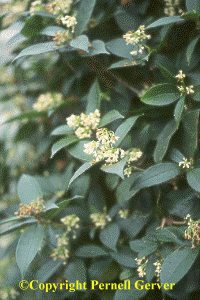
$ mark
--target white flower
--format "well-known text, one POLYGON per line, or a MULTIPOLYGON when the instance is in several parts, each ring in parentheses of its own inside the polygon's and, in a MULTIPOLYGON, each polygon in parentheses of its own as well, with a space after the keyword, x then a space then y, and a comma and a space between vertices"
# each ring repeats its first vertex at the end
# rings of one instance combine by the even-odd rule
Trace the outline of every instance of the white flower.
POLYGON ((74 32, 75 26, 77 24, 76 17, 67 15, 67 16, 61 18, 62 23, 68 27, 68 28, 72 27, 72 32, 74 32))
POLYGON ((179 79, 177 80, 183 80, 185 78, 185 74, 182 73, 182 70, 179 70, 179 74, 175 76, 179 79))
POLYGON ((136 50, 129 53, 132 55, 137 55, 138 50, 137 52, 136 50))
POLYGON ((189 161, 185 158, 183 158, 183 161, 179 163, 179 166, 182 166, 184 168, 190 168, 191 164, 191 162, 187 162, 189 161))
POLYGON ((186 92, 187 94, 191 94, 194 93, 193 87, 195 86, 191 85, 188 87, 186 87, 186 92))

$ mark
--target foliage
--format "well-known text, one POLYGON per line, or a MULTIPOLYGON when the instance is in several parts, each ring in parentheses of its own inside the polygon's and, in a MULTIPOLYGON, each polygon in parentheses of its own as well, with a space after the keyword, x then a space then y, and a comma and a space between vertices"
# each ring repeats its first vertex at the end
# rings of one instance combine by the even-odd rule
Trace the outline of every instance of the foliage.
POLYGON ((1 112, 0 141, 1 152, 0 157, 0 191, 1 195, 0 210, 1 219, 0 223, 1 253, 0 299, 98 299, 102 300, 141 299, 191 299, 199 297, 200 231, 200 157, 199 146, 200 58, 199 48, 200 32, 200 0, 165 1, 159 0, 94 0, 24 1, 14 0, 1 2, 0 31, 0 108, 1 112), (37 279, 39 283, 48 283, 45 289, 19 289, 19 283, 22 279, 30 282, 37 279), (130 284, 130 289, 91 287, 94 280, 109 286, 130 284), (66 288, 52 291, 53 283, 67 283, 66 288), (154 288, 143 288, 137 285, 138 279, 144 284, 154 284, 154 288), (81 287, 70 290, 77 280, 81 287), (164 289, 168 284, 174 284, 173 289, 164 289))

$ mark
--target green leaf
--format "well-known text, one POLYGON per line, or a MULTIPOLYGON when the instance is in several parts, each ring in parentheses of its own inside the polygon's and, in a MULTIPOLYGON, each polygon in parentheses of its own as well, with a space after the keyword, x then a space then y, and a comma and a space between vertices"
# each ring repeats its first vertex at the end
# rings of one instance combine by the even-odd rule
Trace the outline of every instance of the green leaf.
POLYGON ((180 123, 184 108, 185 100, 185 96, 181 96, 180 100, 177 103, 174 111, 174 115, 177 126, 178 127, 180 123))
POLYGON ((84 30, 90 19, 92 15, 93 10, 96 2, 96 0, 82 0, 79 7, 78 13, 76 17, 77 21, 77 24, 75 28, 75 33, 76 35, 80 35, 84 30))
POLYGON ((194 100, 199 102, 200 100, 200 85, 194 86, 194 87, 193 91, 194 89, 194 94, 192 95, 192 99, 194 99, 194 100))
POLYGON ((130 192, 130 188, 133 183, 138 177, 141 173, 140 171, 136 171, 130 175, 130 177, 125 178, 117 188, 116 193, 117 202, 121 204, 125 202, 130 199, 130 198, 134 196, 134 194, 139 190, 131 191, 130 192))
POLYGON ((162 106, 164 106, 172 103, 176 101, 180 98, 180 93, 176 85, 165 83, 163 84, 159 84, 155 86, 154 86, 147 91, 142 98, 141 101, 149 105, 162 106))
POLYGON ((54 261, 51 259, 50 259, 43 265, 40 268, 36 274, 36 279, 40 282, 41 282, 45 283, 53 274, 57 272, 60 267, 61 267, 63 262, 58 260, 54 261))
POLYGON ((152 166, 143 172, 134 183, 131 188, 135 189, 139 189, 156 185, 167 181, 179 175, 180 171, 178 166, 176 164, 172 163, 161 163, 154 166, 152 166))
POLYGON ((135 257, 132 252, 128 249, 124 249, 117 253, 113 252, 110 252, 111 257, 115 260, 121 265, 127 267, 136 268, 137 266, 137 264, 135 260, 135 257))
POLYGON ((186 0, 186 7, 189 13, 190 11, 191 13, 195 11, 195 12, 200 13, 200 1, 198 0, 186 0))
MULTIPOLYGON (((137 283, 138 280, 141 280, 137 277, 134 277, 134 278, 130 280, 130 289, 124 290, 126 289, 121 290, 117 290, 115 294, 114 300, 136 300, 141 299, 147 294, 148 290, 144 288, 142 289, 139 288, 140 281, 137 283), (137 284, 138 290, 136 287, 137 284)), ((143 285, 146 283, 145 281, 141 284, 143 285)))
POLYGON ((105 43, 103 41, 99 40, 95 40, 91 43, 91 47, 89 47, 89 53, 84 54, 84 56, 92 56, 100 54, 109 54, 107 55, 111 54, 106 50, 105 45, 105 43))
MULTIPOLYGON (((21 217, 20 219, 19 216, 12 216, 14 217, 7 218, 0 221, 0 225, 15 221, 21 221, 21 217)), ((27 217, 26 220, 28 218, 29 219, 32 217, 27 217)))
POLYGON ((179 248, 166 258, 162 266, 160 277, 161 282, 164 283, 175 283, 175 284, 181 280, 188 272, 192 266, 197 257, 199 253, 199 249, 193 249, 186 247, 188 248, 179 248))
POLYGON ((32 111, 28 112, 25 112, 19 115, 9 118, 5 123, 9 123, 19 120, 28 119, 40 117, 44 117, 48 115, 47 114, 46 112, 41 112, 32 111))
POLYGON ((97 80, 95 80, 95 81, 91 87, 87 97, 87 103, 86 114, 93 113, 96 109, 100 110, 100 105, 101 99, 100 88, 97 80))
POLYGON ((154 22, 145 28, 148 29, 153 28, 165 25, 170 25, 168 24, 176 23, 182 21, 184 21, 178 16, 172 16, 168 17, 164 17, 154 22))
POLYGON ((194 169, 187 172, 187 180, 189 185, 195 190, 199 192, 200 192, 200 168, 196 168, 198 169, 194 169))
POLYGON ((118 119, 124 118, 119 112, 115 110, 112 110, 110 111, 104 115, 100 121, 99 126, 98 124, 98 128, 103 127, 108 124, 118 119))
POLYGON ((123 179, 124 179, 124 168, 129 158, 128 156, 126 157, 125 157, 116 163, 113 163, 111 166, 109 165, 104 166, 104 165, 100 168, 101 170, 107 173, 117 174, 119 176, 123 179))
POLYGON ((94 157, 93 155, 89 155, 84 152, 84 144, 88 143, 89 142, 91 141, 89 140, 82 140, 78 142, 73 145, 70 145, 68 148, 68 152, 74 157, 78 159, 90 162, 93 161, 94 157))
POLYGON ((173 76, 174 75, 170 73, 170 71, 165 68, 165 67, 158 63, 159 67, 160 70, 163 76, 167 79, 169 83, 175 84, 177 83, 177 79, 173 76))
MULTIPOLYGON (((64 276, 69 283, 74 283, 77 281, 82 284, 86 282, 87 282, 86 269, 86 268, 82 260, 78 259, 77 259, 68 264, 67 265, 66 270, 65 268, 64 276)), ((79 288, 75 290, 81 290, 79 288)))
POLYGON ((111 224, 106 228, 100 231, 100 241, 106 246, 112 250, 117 251, 116 247, 120 233, 120 232, 119 228, 117 224, 111 224))
POLYGON ((75 48, 78 49, 82 50, 86 52, 90 52, 88 51, 89 41, 89 40, 87 36, 85 35, 81 35, 79 36, 75 39, 70 42, 70 46, 75 48))
POLYGON ((43 195, 42 190, 37 180, 33 177, 29 175, 23 174, 25 175, 22 175, 18 183, 17 189, 20 200, 22 203, 27 205, 35 199, 36 199, 39 197, 41 197, 42 199, 43 195))
POLYGON ((54 131, 50 134, 53 135, 66 135, 70 134, 74 132, 74 128, 72 128, 67 125, 62 125, 60 126, 53 130, 54 131))
POLYGON ((139 63, 135 63, 137 62, 132 59, 128 58, 123 60, 122 60, 112 64, 108 69, 122 68, 131 67, 132 67, 138 64, 139 63))
POLYGON ((139 211, 140 212, 136 211, 130 217, 126 219, 122 219, 119 221, 118 222, 119 225, 121 230, 123 231, 132 239, 136 237, 148 222, 150 217, 149 214, 144 214, 139 211))
POLYGON ((21 31, 22 34, 27 37, 32 37, 39 34, 42 29, 44 28, 43 21, 42 17, 37 15, 33 15, 26 21, 24 26, 22 30, 21 31))
POLYGON ((26 221, 18 223, 13 225, 8 228, 5 229, 0 232, 0 236, 3 235, 10 233, 20 228, 26 227, 28 225, 32 224, 37 223, 37 220, 32 218, 28 218, 26 221))
POLYGON ((62 139, 55 143, 52 148, 51 158, 60 150, 65 147, 75 143, 79 141, 79 139, 77 137, 73 136, 69 136, 67 137, 62 139))
POLYGON ((25 274, 28 267, 29 266, 39 250, 44 236, 44 230, 42 225, 38 224, 32 226, 25 231, 21 236, 18 243, 16 251, 16 259, 22 276, 23 278, 25 274))
POLYGON ((115 55, 121 57, 125 58, 132 59, 132 55, 129 53, 133 50, 133 46, 130 44, 127 45, 125 39, 121 38, 116 38, 118 39, 115 39, 106 43, 106 47, 109 51, 110 52, 115 55))
POLYGON ((186 53, 187 60, 188 64, 189 65, 191 61, 192 55, 196 47, 200 37, 200 35, 198 35, 198 36, 194 38, 187 48, 186 53))
POLYGON ((139 117, 140 116, 136 116, 132 117, 126 120, 119 126, 115 132, 115 136, 119 137, 120 138, 116 141, 115 145, 116 149, 122 141, 131 129, 133 125, 134 125, 136 121, 139 117))
POLYGON ((76 256, 80 257, 89 258, 101 256, 107 256, 108 254, 108 253, 104 251, 101 247, 94 245, 85 245, 83 246, 82 246, 77 250, 75 254, 76 254, 76 256))
POLYGON ((190 159, 191 158, 193 157, 197 149, 198 137, 198 126, 199 114, 199 110, 195 110, 186 112, 185 113, 182 120, 183 128, 183 134, 182 145, 184 152, 185 156, 190 159))
POLYGON ((41 31, 41 35, 42 34, 49 36, 55 37, 56 36, 56 32, 60 31, 67 32, 67 30, 61 27, 57 26, 49 26, 47 27, 41 31))
POLYGON ((137 258, 141 258, 145 257, 154 252, 158 248, 158 244, 156 243, 143 240, 135 240, 130 242, 130 247, 134 252, 138 253, 137 258))
POLYGON ((170 159, 177 163, 181 163, 179 162, 183 161, 184 156, 179 150, 175 148, 171 148, 169 152, 169 155, 170 159))
POLYGON ((93 166, 91 163, 87 162, 83 164, 74 174, 71 179, 69 183, 69 187, 70 186, 72 182, 86 171, 93 166))
POLYGON ((160 163, 165 155, 169 145, 170 140, 176 131, 177 129, 176 123, 174 119, 170 120, 161 132, 157 139, 157 144, 154 153, 154 160, 156 163, 160 163))
POLYGON ((152 282, 151 281, 155 275, 156 266, 154 264, 157 260, 157 258, 155 254, 154 253, 152 254, 148 257, 148 259, 146 267, 146 277, 148 282, 152 282))
POLYGON ((31 55, 36 55, 53 51, 55 51, 55 46, 57 49, 57 46, 55 42, 51 41, 51 42, 40 43, 32 45, 26 48, 20 52, 14 60, 15 60, 21 57, 31 55))
POLYGON ((183 243, 179 238, 173 231, 173 227, 169 227, 167 228, 163 228, 165 229, 158 230, 155 232, 155 236, 159 241, 166 242, 174 242, 179 245, 182 245, 183 243))

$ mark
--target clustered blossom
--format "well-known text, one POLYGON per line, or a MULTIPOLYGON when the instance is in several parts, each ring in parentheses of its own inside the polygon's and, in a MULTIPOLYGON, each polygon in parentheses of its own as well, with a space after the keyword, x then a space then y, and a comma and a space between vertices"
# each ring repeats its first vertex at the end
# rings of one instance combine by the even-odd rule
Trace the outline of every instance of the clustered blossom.
POLYGON ((182 166, 182 168, 188 168, 188 170, 191 166, 191 160, 190 162, 185 158, 184 157, 182 162, 179 162, 179 166, 182 166))
POLYGON ((108 224, 106 223, 111 221, 111 219, 109 215, 107 215, 106 209, 104 206, 104 212, 102 213, 94 213, 90 215, 90 217, 96 228, 100 228, 102 229, 107 225, 108 224))
POLYGON ((90 138, 92 134, 92 130, 95 130, 97 127, 100 121, 100 113, 98 109, 96 109, 94 113, 90 113, 89 115, 83 114, 82 112, 80 116, 72 115, 66 119, 67 121, 68 126, 73 128, 77 128, 77 130, 75 132, 76 136, 81 139, 86 138, 90 138))
POLYGON ((161 271, 162 265, 162 261, 164 260, 160 261, 162 260, 159 260, 156 262, 152 264, 156 266, 155 274, 157 279, 157 281, 159 281, 161 271))
POLYGON ((190 240, 191 240, 192 244, 192 248, 195 248, 195 243, 198 244, 200 244, 200 219, 196 221, 192 220, 191 216, 188 214, 186 217, 186 219, 188 223, 188 227, 185 231, 184 238, 190 240))
POLYGON ((128 217, 129 211, 127 210, 120 209, 118 213, 119 213, 120 217, 120 218, 125 219, 128 217))
POLYGON ((3 287, 0 291, 0 299, 3 300, 15 299, 20 295, 18 291, 17 291, 13 288, 7 287, 3 287))
POLYGON ((70 39, 69 32, 67 31, 61 31, 63 30, 56 32, 56 36, 53 38, 53 42, 54 40, 58 46, 59 46, 69 41, 70 41, 71 37, 70 39))
POLYGON ((185 86, 184 82, 185 74, 182 73, 182 70, 179 70, 179 74, 177 75, 176 75, 178 83, 180 80, 181 84, 182 85, 178 86, 178 88, 182 95, 184 94, 188 94, 189 95, 194 93, 194 89, 193 91, 194 86, 192 85, 191 85, 187 87, 185 86))
POLYGON ((179 13, 183 12, 182 11, 181 9, 178 9, 179 8, 180 0, 165 0, 166 3, 166 7, 164 9, 164 13, 168 16, 175 16, 176 14, 176 13, 177 8, 179 13))
POLYGON ((137 258, 135 259, 139 267, 137 269, 139 278, 140 277, 144 277, 146 274, 146 267, 148 260, 148 259, 146 260, 144 256, 142 259, 137 259, 137 258))
POLYGON ((74 0, 58 0, 60 1, 56 0, 58 1, 54 1, 47 5, 46 6, 46 10, 51 14, 57 15, 60 16, 60 15, 63 16, 63 15, 68 13, 70 11, 71 5, 73 1, 74 0))
POLYGON ((133 167, 129 165, 131 164, 131 162, 137 161, 139 157, 140 158, 141 157, 143 153, 139 150, 139 149, 135 148, 133 150, 128 153, 129 157, 128 161, 127 162, 127 166, 124 170, 124 176, 125 174, 128 178, 131 175, 133 167))
POLYGON ((75 27, 75 26, 77 23, 76 18, 77 17, 73 16, 66 15, 66 16, 61 18, 62 24, 67 26, 67 28, 72 28, 71 31, 72 29, 72 33, 74 33, 75 27))
POLYGON ((56 236, 58 240, 57 241, 58 247, 54 249, 53 254, 52 252, 51 256, 53 259, 54 260, 59 259, 61 260, 65 260, 64 265, 66 264, 66 259, 70 258, 69 257, 69 249, 70 237, 71 235, 74 240, 76 238, 76 234, 77 230, 80 226, 79 224, 80 220, 75 214, 71 214, 73 215, 69 215, 61 219, 61 221, 66 227, 66 231, 61 235, 56 235, 56 236))
POLYGON ((37 0, 31 3, 30 11, 32 16, 34 13, 34 12, 38 11, 42 11, 44 8, 44 6, 41 0, 37 0))
POLYGON ((45 111, 53 108, 57 106, 58 105, 62 104, 63 100, 63 97, 61 93, 52 93, 48 92, 50 93, 42 94, 40 95, 36 103, 33 104, 33 109, 39 112, 41 111, 45 111))
POLYGON ((142 54, 142 53, 144 49, 144 40, 152 38, 151 37, 151 35, 147 35, 145 32, 145 27, 146 26, 142 25, 138 28, 138 30, 134 32, 130 31, 124 35, 123 36, 124 39, 126 39, 126 43, 128 44, 135 45, 133 46, 137 45, 138 49, 131 52, 129 53, 133 55, 142 54))
POLYGON ((17 211, 13 214, 18 215, 19 215, 19 218, 23 218, 26 214, 31 215, 34 213, 38 214, 39 213, 46 209, 45 208, 44 204, 45 202, 45 200, 44 200, 39 197, 37 199, 33 200, 30 204, 26 205, 21 203, 19 205, 19 212, 17 211))

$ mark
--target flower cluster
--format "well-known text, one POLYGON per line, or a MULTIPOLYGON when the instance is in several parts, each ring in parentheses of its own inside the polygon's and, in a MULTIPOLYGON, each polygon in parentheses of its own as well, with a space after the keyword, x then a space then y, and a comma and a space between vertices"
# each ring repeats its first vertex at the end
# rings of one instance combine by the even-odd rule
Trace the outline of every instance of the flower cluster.
POLYGON ((140 158, 141 157, 143 153, 139 150, 139 149, 135 148, 133 150, 128 153, 129 157, 128 161, 127 162, 127 166, 124 170, 124 176, 125 174, 128 178, 130 176, 133 168, 134 167, 130 166, 131 162, 137 161, 139 157, 140 158))
POLYGON ((46 5, 45 9, 51 14, 57 15, 62 17, 63 15, 68 13, 70 11, 71 5, 73 1, 74 0, 58 0, 60 1, 56 0, 58 1, 54 1, 47 5, 46 5))
POLYGON ((168 16, 175 16, 176 14, 176 13, 177 8, 179 13, 183 12, 182 11, 181 9, 178 9, 179 8, 180 0, 165 0, 166 3, 166 7, 164 9, 164 13, 168 16))
POLYGON ((76 23, 77 24, 76 18, 77 17, 73 16, 66 15, 66 16, 61 18, 62 24, 67 26, 67 28, 71 28, 72 32, 73 33, 74 33, 75 27, 76 23))
POLYGON ((157 279, 157 281, 159 281, 162 265, 162 261, 164 260, 159 260, 156 262, 152 264, 156 266, 155 274, 157 279))
MULTIPOLYGON (((70 215, 69 215, 61 219, 61 221, 65 226, 66 224, 67 230, 61 235, 56 235, 58 242, 57 240, 58 247, 54 249, 53 254, 52 252, 51 256, 53 259, 54 260, 58 259, 63 260, 65 260, 69 258, 69 249, 70 237, 72 234, 72 238, 75 239, 76 237, 76 232, 79 227, 79 223, 80 219, 74 214, 70 215)), ((67 262, 62 263, 65 265, 66 263, 67 262)))
POLYGON ((191 240, 192 244, 192 248, 195 248, 195 243, 198 244, 200 244, 200 219, 196 221, 192 220, 191 216, 188 214, 186 217, 186 219, 188 223, 188 227, 185 231, 184 238, 190 240, 191 240))
POLYGON ((79 221, 80 221, 79 217, 78 217, 74 214, 70 215, 69 215, 64 218, 61 219, 61 222, 65 225, 67 226, 67 232, 71 232, 73 236, 73 239, 77 238, 76 237, 76 229, 80 228, 79 227, 79 221))
POLYGON ((134 32, 130 31, 124 35, 123 36, 124 39, 126 39, 126 43, 128 44, 137 45, 138 49, 131 52, 129 53, 133 55, 142 54, 142 53, 144 49, 144 40, 152 38, 151 37, 151 35, 147 35, 145 32, 145 27, 146 26, 142 25, 138 28, 138 30, 134 32))
POLYGON ((176 76, 178 83, 180 80, 181 84, 182 85, 178 86, 178 88, 182 95, 184 94, 188 94, 189 95, 194 93, 194 89, 193 91, 194 86, 192 85, 191 85, 187 87, 185 86, 184 82, 185 74, 182 73, 182 70, 179 70, 179 74, 177 75, 176 76))
POLYGON ((100 113, 98 109, 96 109, 94 113, 90 113, 89 115, 83 114, 82 112, 80 116, 72 115, 66 119, 67 121, 68 126, 73 128, 77 128, 77 130, 75 132, 76 136, 81 139, 86 138, 90 138, 92 133, 92 130, 95 130, 97 127, 100 121, 100 113))
POLYGON ((52 93, 48 92, 50 93, 42 94, 40 95, 36 103, 33 104, 33 109, 39 112, 41 111, 45 111, 53 108, 59 105, 63 102, 63 98, 62 94, 58 93, 52 93))
POLYGON ((135 259, 139 267, 137 269, 139 278, 140 277, 144 277, 146 274, 146 267, 148 260, 148 259, 146 260, 144 256, 142 259, 137 259, 137 258, 135 259))
POLYGON ((42 11, 44 8, 44 6, 41 0, 37 0, 31 3, 30 11, 32 16, 34 13, 34 12, 38 11, 42 11))
POLYGON ((94 213, 90 215, 90 219, 91 218, 93 223, 94 223, 96 228, 100 228, 102 229, 108 224, 106 223, 111 221, 111 219, 108 214, 107 216, 107 211, 105 207, 104 208, 104 212, 102 213, 94 213))
POLYGON ((19 296, 19 292, 17 291, 13 288, 7 287, 3 287, 0 291, 0 299, 3 300, 15 299, 19 296))
POLYGON ((38 213, 42 212, 45 208, 44 204, 45 202, 44 200, 39 197, 37 199, 33 200, 30 204, 26 205, 21 203, 19 205, 19 212, 17 211, 13 214, 18 215, 19 215, 19 218, 23 218, 26 214, 31 215, 34 213, 38 214, 38 213))
POLYGON ((67 31, 61 31, 63 30, 56 32, 56 36, 53 38, 53 42, 54 40, 58 46, 59 46, 67 42, 68 41, 70 41, 71 37, 70 39, 69 32, 67 31))
POLYGON ((191 166, 191 159, 190 162, 185 158, 184 157, 182 162, 179 162, 179 166, 182 166, 182 168, 188 168, 188 170, 191 166))
POLYGON ((120 217, 120 218, 125 219, 128 217, 129 211, 127 210, 120 209, 118 213, 119 213, 120 217))

